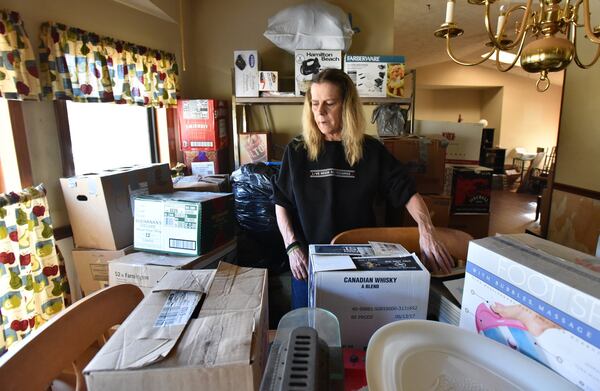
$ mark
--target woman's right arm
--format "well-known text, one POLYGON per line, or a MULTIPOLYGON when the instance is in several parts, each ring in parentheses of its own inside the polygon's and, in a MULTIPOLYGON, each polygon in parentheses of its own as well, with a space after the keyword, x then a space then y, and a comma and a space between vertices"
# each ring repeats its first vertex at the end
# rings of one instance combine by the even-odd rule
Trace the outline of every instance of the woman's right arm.
MULTIPOLYGON (((307 257, 301 245, 291 250, 288 254, 291 272, 296 279, 301 280, 306 280, 308 275, 308 266, 307 257)), ((288 211, 283 207, 276 204, 275 207, 276 216, 278 227, 284 240, 284 244, 287 248, 289 245, 297 240, 288 211)))

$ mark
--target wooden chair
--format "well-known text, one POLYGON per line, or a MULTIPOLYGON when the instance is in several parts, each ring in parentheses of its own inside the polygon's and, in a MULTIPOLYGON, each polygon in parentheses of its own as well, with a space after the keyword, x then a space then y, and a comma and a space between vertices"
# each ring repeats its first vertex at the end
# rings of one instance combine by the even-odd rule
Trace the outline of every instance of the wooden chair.
MULTIPOLYGON (((352 244, 367 243, 371 241, 394 243, 398 243, 404 246, 408 251, 417 253, 420 256, 419 235, 418 227, 374 227, 372 228, 361 228, 349 230, 336 235, 331 242, 333 244, 352 244)), ((440 239, 446 246, 452 257, 457 261, 466 260, 468 245, 469 241, 474 239, 471 235, 461 231, 448 228, 440 228, 439 226, 436 230, 440 239)))
POLYGON ((45 390, 50 388, 52 382, 60 376, 62 371, 72 365, 75 372, 77 390, 86 390, 85 382, 81 373, 83 365, 78 362, 84 356, 91 356, 89 350, 107 330, 113 326, 122 323, 143 298, 141 290, 133 285, 125 284, 106 288, 86 297, 75 303, 34 331, 17 346, 0 357, 0 388, 5 391, 45 390))

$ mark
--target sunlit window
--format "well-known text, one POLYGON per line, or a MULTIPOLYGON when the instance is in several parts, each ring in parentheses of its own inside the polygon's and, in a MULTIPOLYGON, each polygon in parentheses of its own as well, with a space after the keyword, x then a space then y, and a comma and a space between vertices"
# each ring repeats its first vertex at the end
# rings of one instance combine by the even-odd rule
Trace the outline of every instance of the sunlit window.
POLYGON ((18 162, 14 145, 14 141, 8 103, 6 99, 0 98, 0 192, 17 191, 21 189, 21 183, 18 166, 18 162))
POLYGON ((137 164, 147 164, 152 162, 150 136, 148 120, 148 109, 144 107, 103 103, 75 103, 67 100, 67 108, 74 166, 77 175, 137 164))

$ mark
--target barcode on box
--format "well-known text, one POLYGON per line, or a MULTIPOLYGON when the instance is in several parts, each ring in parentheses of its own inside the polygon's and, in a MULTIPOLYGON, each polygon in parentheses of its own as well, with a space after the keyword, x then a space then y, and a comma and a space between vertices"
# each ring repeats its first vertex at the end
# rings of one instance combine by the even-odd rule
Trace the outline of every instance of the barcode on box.
POLYGON ((177 239, 169 239, 169 248, 181 249, 190 250, 196 250, 196 241, 177 239))
POLYGON ((154 327, 164 327, 180 325, 185 325, 188 321, 201 298, 202 293, 198 292, 182 291, 171 291, 155 322, 154 327))
POLYGON ((211 141, 190 141, 190 146, 193 147, 213 147, 214 145, 215 144, 211 141))

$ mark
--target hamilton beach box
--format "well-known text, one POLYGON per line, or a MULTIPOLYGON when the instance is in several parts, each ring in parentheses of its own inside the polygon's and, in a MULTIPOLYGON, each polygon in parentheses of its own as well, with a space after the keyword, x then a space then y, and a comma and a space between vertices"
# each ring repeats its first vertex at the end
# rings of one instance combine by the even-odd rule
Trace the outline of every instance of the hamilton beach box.
POLYGON ((136 196, 142 194, 173 193, 173 186, 168 163, 144 166, 137 166, 121 168, 67 178, 61 178, 60 181, 70 222, 72 228, 75 245, 82 248, 109 250, 119 250, 133 244, 133 224, 132 199, 136 196))
POLYGON ((309 306, 323 308, 335 314, 340 325, 342 347, 362 349, 366 347, 372 334, 383 325, 399 320, 412 319, 425 319, 427 314, 430 274, 415 255, 382 257, 367 255, 360 256, 359 252, 347 252, 352 249, 370 245, 309 245, 310 258, 309 273, 309 306), (341 252, 331 252, 334 248, 339 248, 341 252))
POLYGON ((84 372, 87 388, 91 391, 128 390, 132 391, 173 390, 224 390, 241 391, 258 390, 266 360, 268 315, 267 310, 267 271, 263 269, 244 268, 222 262, 216 270, 178 270, 167 273, 131 314, 85 368, 84 372))
POLYGON ((181 191, 170 194, 164 194, 139 196, 135 200, 134 246, 136 250, 192 256, 204 254, 230 241, 234 236, 233 197, 231 193, 193 192, 181 191))
MULTIPOLYGON (((485 238, 470 242, 468 252, 460 322, 460 327, 485 335, 542 363, 585 390, 600 390, 600 274, 556 255, 563 253, 573 254, 573 250, 569 251, 557 250, 558 244, 545 245, 539 240, 526 240, 508 235, 485 238)), ((582 253, 582 260, 592 257, 582 253)))
POLYGON ((323 70, 328 68, 337 69, 342 69, 342 52, 339 50, 326 50, 322 49, 312 50, 305 50, 297 49, 295 52, 295 95, 300 96, 305 94, 311 82, 318 73, 323 70))

